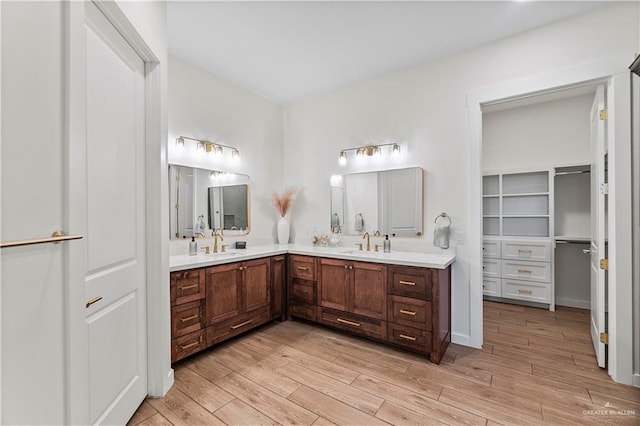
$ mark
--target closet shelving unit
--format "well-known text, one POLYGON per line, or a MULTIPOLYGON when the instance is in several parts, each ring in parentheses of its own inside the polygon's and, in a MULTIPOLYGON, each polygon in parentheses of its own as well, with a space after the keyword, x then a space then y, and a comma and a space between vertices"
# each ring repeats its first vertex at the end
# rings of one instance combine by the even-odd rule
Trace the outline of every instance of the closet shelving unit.
POLYGON ((554 287, 552 255, 553 221, 553 175, 550 170, 528 170, 524 171, 486 173, 483 177, 483 232, 484 236, 483 255, 484 294, 489 298, 497 298, 524 301, 548 306, 550 310, 554 310, 554 287))

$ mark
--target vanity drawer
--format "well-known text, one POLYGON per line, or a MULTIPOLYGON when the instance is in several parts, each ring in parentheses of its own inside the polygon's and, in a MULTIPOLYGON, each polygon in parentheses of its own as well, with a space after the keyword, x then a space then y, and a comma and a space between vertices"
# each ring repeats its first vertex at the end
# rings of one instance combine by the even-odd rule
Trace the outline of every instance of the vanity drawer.
POLYGON ((270 308, 263 308, 236 316, 233 318, 215 324, 207 328, 207 342, 209 346, 254 328, 259 325, 266 323, 270 320, 270 308))
POLYGON ((550 262, 551 258, 551 245, 550 241, 535 241, 507 240, 502 242, 502 258, 506 260, 524 260, 544 262, 550 262))
POLYGON ((387 326, 387 341, 393 344, 414 350, 420 352, 430 353, 432 350, 432 333, 429 331, 389 322, 387 326))
POLYGON ((430 301, 432 297, 431 290, 432 285, 431 280, 431 270, 424 268, 393 266, 388 268, 388 293, 408 297, 417 298, 430 301))
POLYGON ((432 326, 431 321, 431 302, 419 299, 410 298, 394 295, 390 295, 388 301, 388 321, 406 325, 427 330, 431 330, 432 326))
POLYGON ((173 272, 170 275, 170 297, 171 305, 179 305, 185 303, 194 301, 205 298, 206 294, 205 283, 205 275, 204 268, 194 270, 173 272))
POLYGON ((175 306, 171 308, 172 334, 172 338, 178 337, 201 329, 203 325, 205 316, 204 311, 204 300, 197 301, 175 306))
POLYGON ((320 315, 319 322, 326 325, 340 329, 345 330, 361 335, 370 337, 381 340, 386 340, 386 321, 379 320, 372 318, 326 308, 320 308, 320 315))
POLYGON ((529 301, 548 304, 551 303, 551 287, 550 283, 540 283, 507 279, 502 279, 502 297, 529 301))
POLYGON ((484 258, 483 261, 483 276, 488 277, 500 277, 502 272, 502 263, 500 259, 484 258))
POLYGON ((310 304, 315 304, 316 297, 315 294, 315 283, 311 282, 301 282, 293 279, 291 290, 291 300, 295 302, 300 302, 310 304))
POLYGON ((289 259, 290 271, 291 277, 294 278, 306 280, 315 281, 317 276, 316 269, 316 261, 314 257, 303 256, 297 255, 291 255, 289 259))
POLYGON ((502 277, 508 279, 512 279, 543 282, 551 282, 551 263, 518 261, 503 261, 502 266, 502 277))
POLYGON ((317 317, 317 308, 316 306, 304 303, 292 303, 289 307, 289 312, 292 317, 302 318, 310 321, 317 322, 318 318, 317 317))
POLYGON ((205 330, 198 330, 198 331, 173 339, 171 343, 171 362, 173 363, 190 355, 200 351, 206 347, 205 330))
POLYGON ((501 297, 501 280, 498 278, 486 277, 486 275, 483 279, 483 294, 487 296, 497 297, 501 297))
POLYGON ((483 257, 497 258, 501 258, 501 242, 498 240, 483 240, 483 257))

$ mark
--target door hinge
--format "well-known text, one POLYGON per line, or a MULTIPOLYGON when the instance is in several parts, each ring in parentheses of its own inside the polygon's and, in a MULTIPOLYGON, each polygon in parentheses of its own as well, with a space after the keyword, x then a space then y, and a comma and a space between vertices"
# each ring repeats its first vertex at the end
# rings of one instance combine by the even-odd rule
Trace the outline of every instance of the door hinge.
POLYGON ((600 193, 603 195, 608 195, 609 193, 609 188, 608 183, 602 183, 600 187, 600 193))
POLYGON ((608 333, 606 333, 602 332, 601 334, 600 332, 600 342, 604 344, 608 344, 608 333))
POLYGON ((176 210, 179 210, 179 204, 176 204, 175 207, 176 210))
POLYGON ((607 120, 608 118, 608 111, 605 109, 599 111, 599 119, 602 120, 607 120))
POLYGON ((605 258, 600 260, 600 269, 607 270, 609 269, 609 266, 608 259, 605 258))

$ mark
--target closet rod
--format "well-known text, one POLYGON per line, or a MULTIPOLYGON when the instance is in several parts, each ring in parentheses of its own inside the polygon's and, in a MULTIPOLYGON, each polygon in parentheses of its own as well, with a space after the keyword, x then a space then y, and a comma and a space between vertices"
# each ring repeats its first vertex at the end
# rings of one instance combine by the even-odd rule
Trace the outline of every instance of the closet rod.
POLYGON ((583 171, 574 171, 560 172, 556 172, 555 174, 556 176, 563 175, 579 174, 586 173, 590 173, 590 170, 585 170, 583 171))

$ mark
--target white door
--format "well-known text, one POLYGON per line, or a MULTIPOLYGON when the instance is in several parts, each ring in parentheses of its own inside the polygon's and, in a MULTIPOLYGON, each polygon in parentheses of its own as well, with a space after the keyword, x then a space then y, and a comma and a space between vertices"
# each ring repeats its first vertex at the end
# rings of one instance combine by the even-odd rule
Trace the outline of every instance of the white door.
POLYGON ((145 91, 144 62, 92 2, 84 2, 79 5, 71 5, 76 14, 84 15, 82 31, 72 32, 71 63, 75 66, 70 97, 69 182, 69 219, 71 228, 83 230, 86 237, 81 244, 69 247, 69 267, 72 311, 78 314, 70 319, 70 402, 72 423, 125 424, 147 393, 146 313, 145 206, 145 91), (73 297, 76 289, 82 297, 73 297))
POLYGON ((606 333, 605 288, 605 270, 600 267, 600 260, 606 258, 605 227, 605 208, 606 198, 605 189, 606 175, 605 166, 606 144, 605 136, 606 120, 600 116, 601 111, 605 111, 605 99, 604 86, 598 86, 591 111, 591 237, 591 245, 590 249, 591 263, 591 334, 599 367, 605 367, 605 344, 600 341, 600 333, 606 333))

